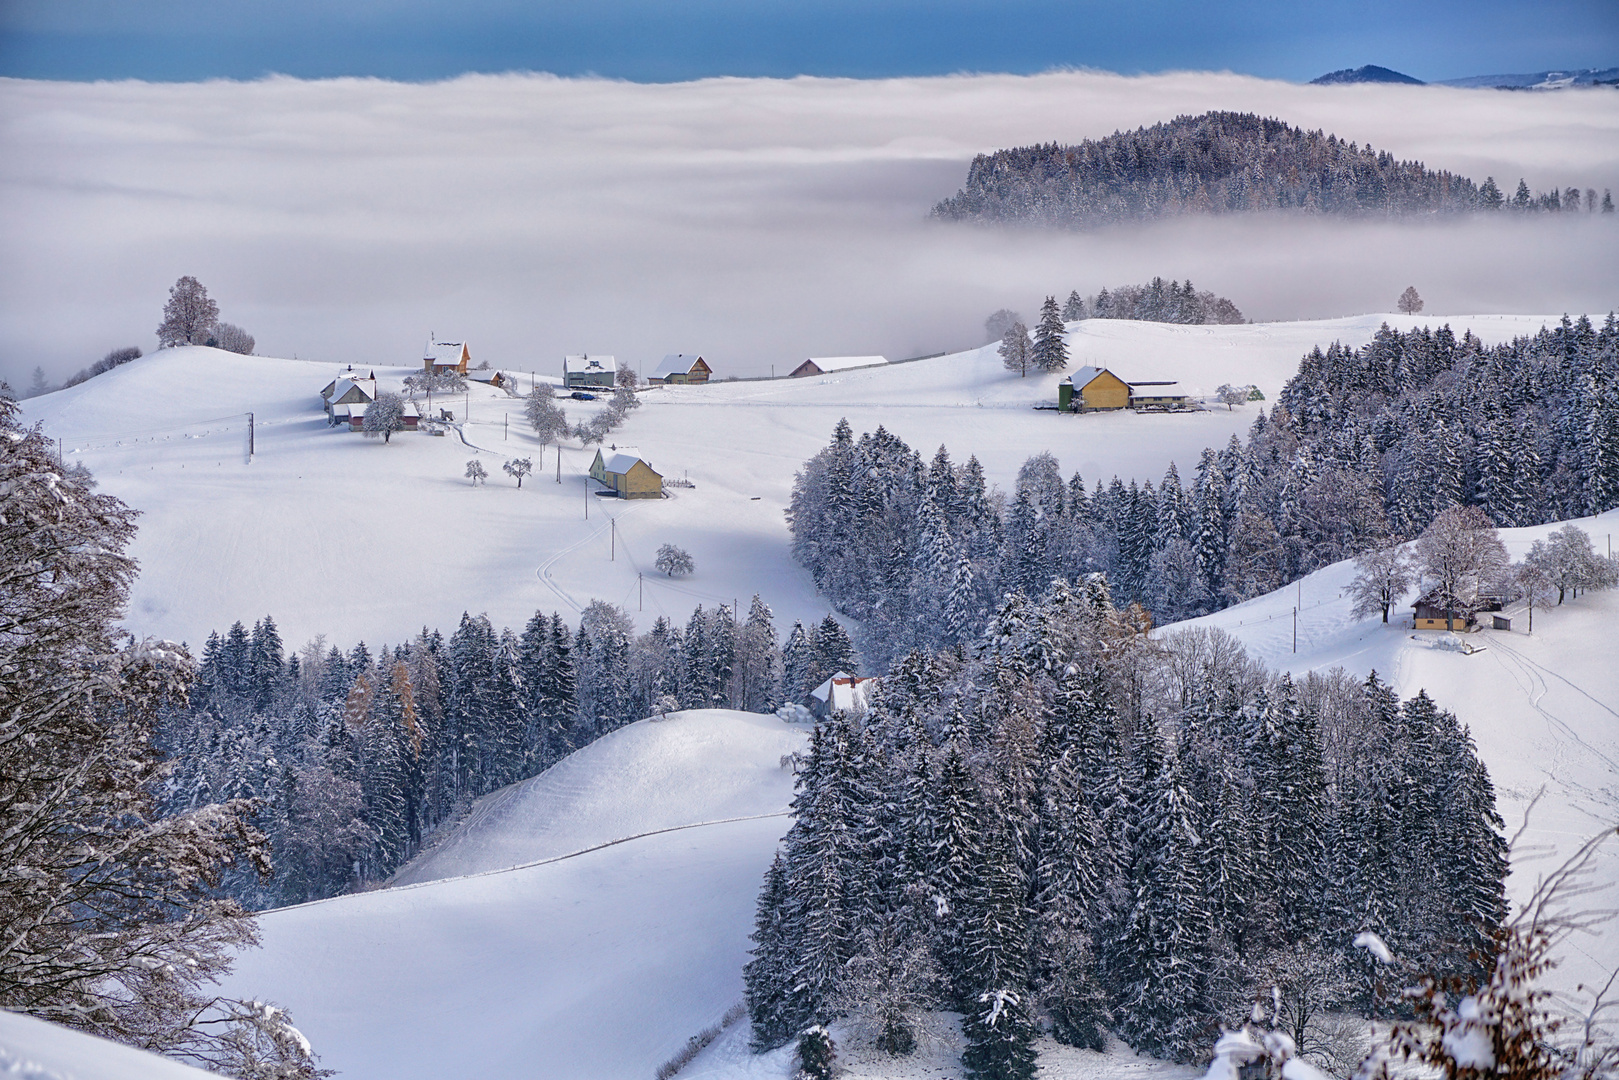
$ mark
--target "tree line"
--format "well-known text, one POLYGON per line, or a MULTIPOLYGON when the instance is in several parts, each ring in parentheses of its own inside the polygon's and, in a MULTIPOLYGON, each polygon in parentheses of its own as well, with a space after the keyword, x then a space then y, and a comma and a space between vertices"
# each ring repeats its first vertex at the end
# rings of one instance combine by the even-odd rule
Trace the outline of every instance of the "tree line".
MULTIPOLYGON (((1491 176, 1481 185, 1465 177, 1338 138, 1320 130, 1308 131, 1257 114, 1215 111, 1066 146, 1052 142, 975 156, 963 189, 933 207, 932 216, 948 220, 1023 222, 1071 227, 1190 214, 1223 214, 1278 210, 1346 216, 1404 216, 1485 212, 1597 211, 1596 190, 1564 189, 1535 194, 1522 179, 1511 197, 1505 196, 1491 176)), ((1599 205, 1603 213, 1613 212, 1612 195, 1605 190, 1599 205)))
POLYGON ((575 627, 556 614, 537 613, 519 633, 494 627, 486 616, 466 614, 450 636, 424 629, 406 644, 372 650, 361 641, 346 652, 317 640, 288 655, 272 616, 211 635, 203 647, 188 705, 165 712, 156 734, 158 747, 176 764, 164 780, 163 814, 178 818, 219 801, 257 807, 253 822, 265 832, 272 870, 244 866, 225 872, 222 892, 254 909, 318 899, 384 880, 479 796, 537 774, 574 750, 630 722, 684 708, 732 708, 763 713, 806 702, 810 691, 836 671, 857 672, 852 641, 835 618, 793 627, 780 644, 769 607, 757 596, 741 620, 726 606, 696 609, 683 627, 662 618, 637 637, 627 612, 601 601, 590 604, 575 627))
MULTIPOLYGON (((1403 702, 1376 675, 1312 674, 1300 682, 1268 674, 1226 634, 1195 629, 1155 638, 1136 610, 1116 608, 1100 574, 1073 584, 1056 580, 1038 601, 1014 591, 968 648, 909 652, 878 685, 866 715, 839 714, 816 729, 798 774, 793 824, 763 883, 745 981, 756 1050, 777 1047, 811 1026, 841 1019, 888 1053, 909 1053, 938 1008, 962 1013, 968 1076, 1022 1079, 1035 1073, 1035 1034, 1044 1028, 1062 1043, 1101 1049, 1106 1027, 1142 1052, 1186 1062, 1205 1058, 1221 1028, 1244 1021, 1260 989, 1274 986, 1307 1009, 1389 1010, 1376 965, 1351 943, 1367 931, 1443 976, 1486 975, 1490 945, 1504 917, 1507 861, 1490 779, 1464 726, 1422 694, 1403 702)), ((1309 1018, 1300 1024, 1300 1052, 1330 1052, 1325 1032, 1309 1018)))
POLYGON ((1044 452, 1025 461, 1009 494, 991 488, 976 457, 959 466, 942 445, 929 462, 883 427, 857 438, 845 420, 837 425, 831 443, 803 465, 788 510, 794 554, 837 610, 861 623, 863 656, 879 671, 910 650, 966 644, 974 640, 999 598, 1016 589, 1037 597, 1051 580, 1104 572, 1119 603, 1140 602, 1161 623, 1192 617, 1269 592, 1322 566, 1418 537, 1448 506, 1475 506, 1496 526, 1525 526, 1597 513, 1619 505, 1619 324, 1611 314, 1598 331, 1584 317, 1493 348, 1447 329, 1381 330, 1363 348, 1312 349, 1270 413, 1260 410, 1246 439, 1204 450, 1188 480, 1173 463, 1158 484, 1064 477, 1056 457, 1044 452))

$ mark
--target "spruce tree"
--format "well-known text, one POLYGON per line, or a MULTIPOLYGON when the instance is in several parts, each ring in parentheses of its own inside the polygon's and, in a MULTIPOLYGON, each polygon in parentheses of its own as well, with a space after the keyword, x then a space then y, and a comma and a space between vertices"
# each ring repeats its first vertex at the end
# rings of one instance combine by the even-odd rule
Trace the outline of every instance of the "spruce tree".
POLYGON ((1068 351, 1064 336, 1065 330, 1062 317, 1054 297, 1048 295, 1042 307, 1041 319, 1036 328, 1032 359, 1035 366, 1046 372, 1055 372, 1063 370, 1068 366, 1068 351))

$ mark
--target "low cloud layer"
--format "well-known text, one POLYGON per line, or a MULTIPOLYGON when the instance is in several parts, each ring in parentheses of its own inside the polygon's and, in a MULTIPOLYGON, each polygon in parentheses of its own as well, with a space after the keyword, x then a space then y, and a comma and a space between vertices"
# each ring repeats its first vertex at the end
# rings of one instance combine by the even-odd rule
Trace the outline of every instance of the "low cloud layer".
POLYGON ((428 333, 468 339, 476 357, 503 368, 555 370, 563 352, 605 352, 648 366, 666 351, 703 352, 722 374, 762 374, 819 353, 880 352, 897 357, 978 344, 983 316, 1001 305, 1033 313, 1043 295, 1172 275, 1231 297, 1255 320, 1387 310, 1406 284, 1415 284, 1435 311, 1604 311, 1619 305, 1619 215, 1396 224, 1253 218, 1183 220, 1070 235, 930 223, 927 208, 959 187, 973 153, 1035 141, 1074 141, 1213 107, 1257 111, 1510 187, 1619 189, 1619 109, 1610 90, 1538 94, 1395 87, 1304 87, 1216 73, 1138 77, 1069 73, 875 81, 726 79, 664 86, 532 76, 473 76, 431 85, 359 80, 178 84, 0 82, 0 374, 17 380, 39 363, 58 378, 122 344, 150 348, 167 288, 182 273, 201 278, 229 320, 255 333, 261 353, 361 363, 410 362, 428 333))

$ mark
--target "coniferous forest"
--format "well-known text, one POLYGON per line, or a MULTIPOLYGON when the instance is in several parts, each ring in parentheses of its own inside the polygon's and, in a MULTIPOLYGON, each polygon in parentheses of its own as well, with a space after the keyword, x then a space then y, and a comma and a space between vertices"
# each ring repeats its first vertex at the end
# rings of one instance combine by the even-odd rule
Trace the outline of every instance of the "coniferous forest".
POLYGON ((1423 694, 1402 703, 1380 679, 1312 674, 1300 683, 1266 674, 1224 633, 1188 630, 1155 640, 1132 611, 1115 609, 1099 575, 1073 587, 1057 579, 1039 602, 1007 597, 972 651, 911 652, 881 681, 874 707, 861 719, 842 713, 817 728, 798 778, 794 824, 763 883, 746 985, 756 1048, 767 1049, 835 1016, 868 1030, 878 1048, 907 1054, 937 1008, 961 1013, 969 1077, 1032 1077, 1038 1029, 1067 1044, 1101 1049, 1106 1026, 1142 1052, 1188 1062, 1206 1057, 1222 1025, 1239 1026, 1260 990, 1271 985, 1316 1007, 1374 1012, 1386 1006, 1373 962, 1351 942, 1367 930, 1437 974, 1478 976, 1505 911, 1506 852, 1490 780, 1465 728, 1423 694))
POLYGON ((627 613, 601 601, 588 606, 576 628, 555 614, 536 613, 520 634, 494 628, 486 617, 466 615, 450 637, 425 629, 404 645, 372 651, 362 641, 347 652, 315 641, 288 656, 273 617, 211 636, 203 647, 188 705, 164 712, 155 740, 176 765, 165 781, 163 811, 175 817, 216 802, 258 807, 254 820, 267 836, 273 874, 245 865, 224 871, 222 890, 255 910, 321 898, 383 880, 484 794, 542 771, 574 750, 628 723, 682 708, 728 708, 767 713, 786 701, 800 703, 833 672, 858 670, 851 638, 831 615, 817 625, 795 624, 779 644, 769 607, 755 596, 745 619, 737 620, 727 606, 695 610, 683 629, 662 618, 637 638, 627 613))
POLYGON ((1478 505, 1498 526, 1522 526, 1592 514, 1619 505, 1619 323, 1611 314, 1598 330, 1584 317, 1493 348, 1449 329, 1381 330, 1366 347, 1311 350, 1268 414, 1260 410, 1246 440, 1206 450, 1185 479, 1173 463, 1159 484, 1065 477, 1055 456, 1044 452, 1025 461, 1011 494, 992 490, 975 456, 959 466, 941 446, 930 462, 883 428, 856 438, 846 422, 798 474, 789 515, 795 556, 838 610, 862 624, 861 653, 879 670, 914 648, 928 650, 973 642, 1001 597, 1016 590, 1038 597, 1054 577, 1071 581, 1102 572, 1117 603, 1138 602, 1161 624, 1200 615, 1270 591, 1320 567, 1419 535, 1447 505, 1478 505))
MULTIPOLYGON (((1281 210, 1340 216, 1416 216, 1500 211, 1596 211, 1596 190, 1572 188, 1533 194, 1521 179, 1514 194, 1503 193, 1492 176, 1482 184, 1328 134, 1296 128, 1281 121, 1247 113, 1209 112, 1069 146, 1053 143, 1002 150, 973 159, 964 188, 935 206, 932 215, 945 220, 1013 222, 1071 227, 1192 214, 1224 214, 1281 210)), ((1601 203, 1603 212, 1612 212, 1610 195, 1601 203)))

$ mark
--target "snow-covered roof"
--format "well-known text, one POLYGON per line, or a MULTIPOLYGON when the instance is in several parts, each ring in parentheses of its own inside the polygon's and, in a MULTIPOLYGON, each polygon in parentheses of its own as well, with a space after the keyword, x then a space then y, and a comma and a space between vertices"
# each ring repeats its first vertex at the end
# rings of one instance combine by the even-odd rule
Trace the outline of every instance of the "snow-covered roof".
POLYGON ((867 684, 872 681, 872 677, 857 677, 840 670, 811 692, 811 696, 818 701, 825 703, 830 711, 864 712, 867 708, 867 684))
POLYGON ((565 355, 564 360, 564 371, 570 373, 577 373, 591 371, 599 371, 616 372, 616 361, 613 355, 596 355, 582 354, 580 355, 565 355))
POLYGON ((886 365, 890 363, 884 355, 868 356, 814 357, 808 358, 821 372, 826 373, 886 365))
POLYGON ((695 364, 703 359, 700 355, 690 354, 668 354, 663 358, 648 377, 654 379, 665 378, 673 374, 687 374, 695 364))
POLYGON ((637 455, 623 452, 615 452, 608 455, 604 453, 604 469, 608 472, 622 475, 628 473, 636 463, 643 460, 637 455))
POLYGON ((1071 377, 1072 385, 1077 389, 1081 389, 1103 373, 1113 374, 1108 369, 1094 366, 1085 366, 1076 370, 1071 377))
POLYGON ((352 389, 357 388, 369 398, 375 398, 375 379, 350 379, 346 378, 338 380, 331 395, 332 399, 341 399, 352 389))
POLYGON ((425 347, 423 359, 433 361, 436 365, 447 366, 459 365, 467 346, 462 342, 443 342, 430 339, 425 347))

